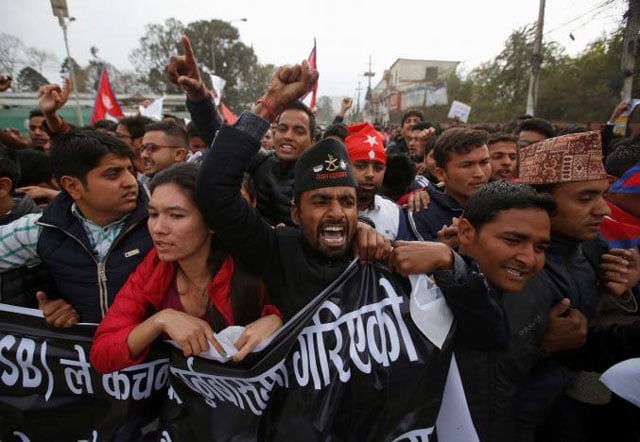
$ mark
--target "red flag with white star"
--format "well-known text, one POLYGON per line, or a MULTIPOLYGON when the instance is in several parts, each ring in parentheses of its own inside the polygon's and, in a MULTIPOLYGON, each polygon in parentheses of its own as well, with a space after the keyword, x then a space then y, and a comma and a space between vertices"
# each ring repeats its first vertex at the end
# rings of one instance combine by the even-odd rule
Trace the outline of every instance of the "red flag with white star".
POLYGON ((96 121, 110 117, 113 119, 124 117, 123 113, 112 90, 106 69, 104 67, 101 72, 100 80, 95 102, 93 115, 90 124, 94 124, 96 121))

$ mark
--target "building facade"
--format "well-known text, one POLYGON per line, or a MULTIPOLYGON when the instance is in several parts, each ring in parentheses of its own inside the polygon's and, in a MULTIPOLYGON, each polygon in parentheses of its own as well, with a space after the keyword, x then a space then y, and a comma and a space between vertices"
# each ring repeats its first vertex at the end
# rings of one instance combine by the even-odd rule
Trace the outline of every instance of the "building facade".
POLYGON ((409 109, 422 109, 434 106, 447 106, 448 102, 446 79, 455 72, 460 62, 454 61, 405 59, 399 58, 385 71, 381 80, 372 90, 370 96, 365 105, 365 119, 385 125, 390 122, 398 122, 401 114, 409 109))

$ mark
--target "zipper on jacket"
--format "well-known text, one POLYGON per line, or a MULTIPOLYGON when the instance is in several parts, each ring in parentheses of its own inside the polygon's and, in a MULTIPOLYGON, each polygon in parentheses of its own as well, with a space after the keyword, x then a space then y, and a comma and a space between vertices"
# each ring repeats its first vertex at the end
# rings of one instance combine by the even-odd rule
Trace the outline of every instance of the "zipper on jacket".
POLYGON ((102 261, 98 263, 98 274, 100 285, 100 297, 101 317, 104 318, 109 308, 107 279, 106 270, 106 264, 111 253, 124 237, 127 235, 143 221, 139 219, 139 221, 131 225, 125 230, 121 232, 111 245, 107 253, 102 261))
POLYGON ((106 260, 101 261, 103 262, 98 262, 97 267, 98 271, 98 275, 100 299, 100 303, 101 317, 104 318, 108 309, 108 296, 107 279, 105 266, 106 260))

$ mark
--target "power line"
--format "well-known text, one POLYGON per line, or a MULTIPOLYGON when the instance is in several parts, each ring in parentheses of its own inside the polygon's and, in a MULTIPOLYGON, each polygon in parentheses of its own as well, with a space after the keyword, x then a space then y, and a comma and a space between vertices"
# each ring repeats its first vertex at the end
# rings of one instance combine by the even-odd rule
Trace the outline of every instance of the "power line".
MULTIPOLYGON (((585 25, 589 21, 601 12, 602 9, 610 5, 617 0, 603 0, 590 8, 586 11, 553 28, 549 29, 543 33, 545 37, 571 24, 580 20, 585 19, 585 23, 580 26, 581 27, 585 25)), ((577 27, 572 30, 578 29, 580 27, 577 27)))

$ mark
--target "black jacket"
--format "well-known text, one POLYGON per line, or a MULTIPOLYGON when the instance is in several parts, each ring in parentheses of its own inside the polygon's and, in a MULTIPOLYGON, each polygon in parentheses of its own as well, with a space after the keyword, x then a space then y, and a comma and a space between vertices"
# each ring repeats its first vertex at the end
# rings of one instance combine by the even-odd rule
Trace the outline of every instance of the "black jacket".
MULTIPOLYGON (((480 296, 488 290, 503 301, 511 332, 507 349, 496 351, 481 351, 460 340, 456 341, 455 351, 472 418, 482 442, 517 441, 523 429, 534 427, 542 418, 553 400, 571 380, 571 374, 562 364, 577 370, 603 370, 620 361, 640 354, 640 322, 606 327, 591 325, 585 346, 570 352, 559 353, 551 357, 543 357, 541 350, 542 338, 547 328, 549 309, 561 299, 559 290, 571 290, 572 294, 583 284, 590 284, 594 281, 585 275, 592 273, 603 250, 599 241, 591 241, 580 245, 554 241, 547 267, 528 281, 522 292, 502 294, 491 288, 470 281, 459 284, 445 284, 437 281, 451 305, 451 293, 466 293, 472 300, 474 293, 480 296), (568 266, 563 279, 551 283, 548 271, 560 274, 560 267, 568 266), (574 284, 573 289, 563 284, 574 284)), ((589 310, 590 296, 583 287, 582 295, 586 298, 572 297, 575 306, 589 310)))
POLYGON ((114 242, 103 261, 99 262, 92 252, 88 237, 80 221, 71 211, 72 199, 66 192, 62 192, 46 207, 42 217, 38 222, 43 228, 37 246, 38 256, 51 270, 57 286, 64 297, 79 313, 81 322, 99 323, 112 303, 119 289, 152 247, 152 242, 146 226, 147 214, 145 192, 139 191, 136 209, 131 213, 118 237, 114 242))
POLYGON ((193 102, 187 99, 186 102, 186 106, 189 111, 197 132, 201 139, 210 147, 216 134, 222 124, 221 118, 216 109, 214 100, 207 94, 204 100, 197 102, 193 102))
MULTIPOLYGON (((552 241, 545 255, 545 265, 539 276, 543 280, 553 304, 566 297, 571 299, 572 307, 579 309, 589 322, 594 317, 600 298, 596 269, 601 255, 609 247, 602 241, 598 240, 579 242, 552 237, 552 241)), ((534 428, 543 422, 553 403, 567 387, 574 382, 575 373, 566 367, 566 363, 556 356, 541 358, 532 371, 527 388, 523 391, 519 402, 521 427, 527 429, 534 428)), ((601 349, 606 352, 607 348, 601 349)))
MULTIPOLYGON (((471 347, 458 340, 455 351, 472 418, 481 441, 486 442, 511 442, 516 440, 518 392, 527 385, 531 370, 540 357, 540 344, 548 322, 548 313, 551 303, 548 291, 539 276, 535 276, 527 284, 522 292, 514 294, 503 294, 492 288, 489 289, 493 296, 500 298, 504 306, 509 324, 509 341, 506 349, 495 351, 482 351, 471 347)), ((487 287, 466 285, 457 286, 460 291, 474 292, 480 294, 485 291, 487 287)), ((451 288, 439 284, 445 295, 451 288)))
POLYGON ((294 172, 296 161, 286 162, 279 160, 275 154, 270 153, 265 156, 256 155, 249 166, 248 172, 252 176, 257 195, 257 208, 265 220, 272 225, 283 223, 288 226, 294 225, 291 219, 291 203, 293 195, 294 172))

